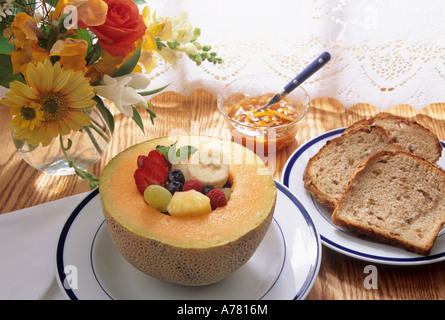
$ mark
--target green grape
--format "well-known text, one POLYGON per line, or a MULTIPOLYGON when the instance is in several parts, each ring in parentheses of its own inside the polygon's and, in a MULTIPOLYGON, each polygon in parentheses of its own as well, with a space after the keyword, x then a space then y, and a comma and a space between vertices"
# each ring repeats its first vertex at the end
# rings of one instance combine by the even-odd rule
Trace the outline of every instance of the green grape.
POLYGON ((230 197, 232 191, 231 188, 226 187, 221 189, 224 193, 226 197, 226 200, 229 201, 230 197))
POLYGON ((145 189, 144 194, 144 198, 148 205, 162 212, 167 212, 167 207, 170 202, 172 195, 169 190, 161 186, 157 185, 151 185, 145 189))

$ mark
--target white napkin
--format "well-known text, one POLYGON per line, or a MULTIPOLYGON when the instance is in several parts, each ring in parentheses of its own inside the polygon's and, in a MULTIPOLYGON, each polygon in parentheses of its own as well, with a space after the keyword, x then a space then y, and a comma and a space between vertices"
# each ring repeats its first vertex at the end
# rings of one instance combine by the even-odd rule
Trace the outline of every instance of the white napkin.
POLYGON ((55 274, 55 252, 58 238, 65 222, 78 203, 88 194, 88 192, 36 206, 0 215, 0 300, 10 299, 31 300, 42 299, 53 282, 55 274))

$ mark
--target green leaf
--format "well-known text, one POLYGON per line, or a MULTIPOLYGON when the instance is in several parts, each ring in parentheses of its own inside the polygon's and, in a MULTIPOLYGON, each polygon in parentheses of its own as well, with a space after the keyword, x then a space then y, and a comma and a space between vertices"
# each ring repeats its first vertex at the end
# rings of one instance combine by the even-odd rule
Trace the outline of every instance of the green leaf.
POLYGON ((68 138, 68 144, 66 148, 65 149, 65 150, 69 150, 71 148, 72 144, 72 140, 68 138))
POLYGON ((87 55, 85 59, 87 62, 87 64, 92 64, 96 62, 100 57, 102 53, 102 47, 97 43, 93 45, 88 47, 87 55))
POLYGON ((190 146, 183 146, 178 149, 176 153, 176 157, 177 161, 180 161, 187 160, 191 154, 192 154, 198 150, 196 147, 190 146))
POLYGON ((114 131, 114 118, 110 111, 109 110, 105 105, 103 101, 99 96, 95 95, 93 98, 93 100, 97 102, 96 106, 106 122, 109 128, 111 133, 115 132, 114 131))
POLYGON ((180 43, 180 42, 176 40, 173 42, 167 41, 167 45, 170 49, 175 50, 178 45, 179 47, 180 43))
POLYGON ((139 113, 133 105, 133 114, 132 118, 141 129, 144 133, 144 126, 142 120, 142 119, 139 113))
POLYGON ((168 161, 168 156, 169 148, 171 147, 161 146, 163 145, 158 145, 156 148, 157 152, 158 150, 168 161))
POLYGON ((150 104, 149 103, 149 107, 145 109, 150 115, 150 119, 152 124, 154 125, 154 120, 157 116, 157 114, 153 111, 148 108, 152 105, 150 104))
POLYGON ((46 3, 52 6, 52 7, 56 7, 58 2, 60 1, 58 0, 46 0, 46 3))
POLYGON ((155 37, 156 47, 157 45, 157 50, 161 51, 163 47, 167 47, 167 45, 162 42, 163 41, 159 39, 161 38, 155 37))
POLYGON ((62 135, 59 135, 59 143, 65 158, 68 162, 68 166, 74 169, 76 175, 83 179, 87 180, 89 185, 92 189, 97 187, 99 184, 100 180, 91 173, 89 173, 78 168, 70 158, 67 153, 66 151, 70 149, 72 145, 72 141, 68 138, 68 146, 66 147, 64 146, 62 138, 62 135))
POLYGON ((133 0, 133 2, 137 5, 146 5, 146 2, 143 0, 133 0))
POLYGON ((167 147, 168 146, 163 146, 159 145, 155 148, 160 152, 164 155, 164 156, 170 163, 174 163, 179 162, 185 160, 187 160, 190 156, 192 154, 198 150, 196 147, 190 146, 183 146, 176 150, 176 146, 177 142, 176 142, 171 145, 167 147))
POLYGON ((143 96, 151 95, 162 91, 170 85, 171 84, 168 84, 164 86, 160 88, 159 88, 149 91, 138 92, 138 94, 142 95, 143 96))
POLYGON ((10 43, 8 39, 2 36, 0 36, 0 54, 7 54, 11 53, 14 49, 14 45, 10 43))
POLYGON ((76 175, 77 175, 81 178, 87 180, 90 188, 93 189, 99 186, 100 180, 100 179, 95 176, 94 175, 94 174, 84 171, 78 168, 71 162, 70 165, 75 171, 76 175))
POLYGON ((22 75, 20 74, 15 75, 13 74, 13 70, 11 60, 9 56, 3 54, 1 55, 0 56, 0 85, 9 88, 9 85, 11 82, 18 81, 25 83, 26 83, 22 75))
POLYGON ((92 42, 91 38, 91 34, 86 30, 82 28, 78 28, 77 30, 78 30, 77 34, 75 35, 70 36, 71 38, 84 40, 85 41, 88 43, 88 50, 87 54, 89 54, 93 45, 92 42))
POLYGON ((32 12, 35 12, 36 6, 36 1, 30 0, 26 0, 25 2, 27 7, 30 9, 31 9, 32 12))
POLYGON ((132 56, 125 61, 121 66, 110 75, 112 77, 124 76, 132 72, 135 67, 136 66, 141 54, 141 47, 137 48, 139 49, 136 49, 132 56))

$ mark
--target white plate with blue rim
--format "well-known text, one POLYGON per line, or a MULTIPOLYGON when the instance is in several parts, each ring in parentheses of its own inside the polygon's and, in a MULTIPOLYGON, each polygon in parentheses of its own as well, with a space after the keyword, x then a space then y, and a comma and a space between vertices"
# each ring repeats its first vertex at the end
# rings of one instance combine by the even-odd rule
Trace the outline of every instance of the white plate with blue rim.
POLYGON ((319 271, 321 259, 321 243, 319 235, 309 215, 298 199, 282 183, 276 182, 277 190, 277 200, 273 221, 261 244, 250 260, 242 267, 226 279, 211 285, 199 287, 188 287, 162 281, 146 275, 136 269, 122 257, 112 242, 104 222, 98 189, 94 190, 83 199, 68 218, 61 232, 57 246, 56 257, 56 277, 59 287, 67 299, 76 300, 95 300, 102 299, 113 300, 117 299, 178 300, 254 300, 258 299, 273 300, 305 299, 312 287, 319 271))
MULTIPOLYGON (((331 220, 331 211, 316 201, 311 194, 304 189, 303 177, 303 173, 310 158, 316 154, 328 141, 339 136, 344 132, 345 128, 340 128, 322 134, 300 146, 289 158, 286 163, 282 173, 282 183, 289 188, 292 193, 296 195, 311 217, 320 235, 322 243, 328 247, 349 256, 369 262, 396 265, 418 265, 432 263, 445 260, 445 231, 443 227, 440 232, 429 256, 422 256, 412 253, 400 248, 376 242, 372 240, 358 237, 348 231, 333 224, 331 220)), ((445 158, 443 157, 436 163, 443 168, 445 168, 445 158)), ((445 143, 441 141, 442 147, 445 147, 445 143)))

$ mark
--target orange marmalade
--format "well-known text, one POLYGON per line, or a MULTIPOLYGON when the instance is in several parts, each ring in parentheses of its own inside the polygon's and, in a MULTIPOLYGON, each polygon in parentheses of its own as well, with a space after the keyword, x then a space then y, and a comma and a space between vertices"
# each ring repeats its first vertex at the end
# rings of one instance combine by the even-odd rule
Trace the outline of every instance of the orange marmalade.
POLYGON ((306 110, 304 105, 300 102, 294 102, 284 99, 264 110, 258 110, 262 107, 272 98, 273 94, 266 94, 261 96, 244 98, 228 108, 228 117, 236 121, 241 124, 236 125, 232 124, 234 130, 231 131, 233 141, 236 141, 249 148, 259 155, 262 154, 266 155, 277 151, 289 145, 295 138, 298 128, 297 123, 306 110))
POLYGON ((272 95, 264 95, 257 97, 244 99, 233 106, 230 110, 228 114, 229 117, 245 125, 248 125, 256 127, 275 127, 288 124, 299 118, 300 116, 296 111, 293 106, 284 99, 272 105, 266 109, 259 111, 259 109, 267 103, 272 97, 272 95))

